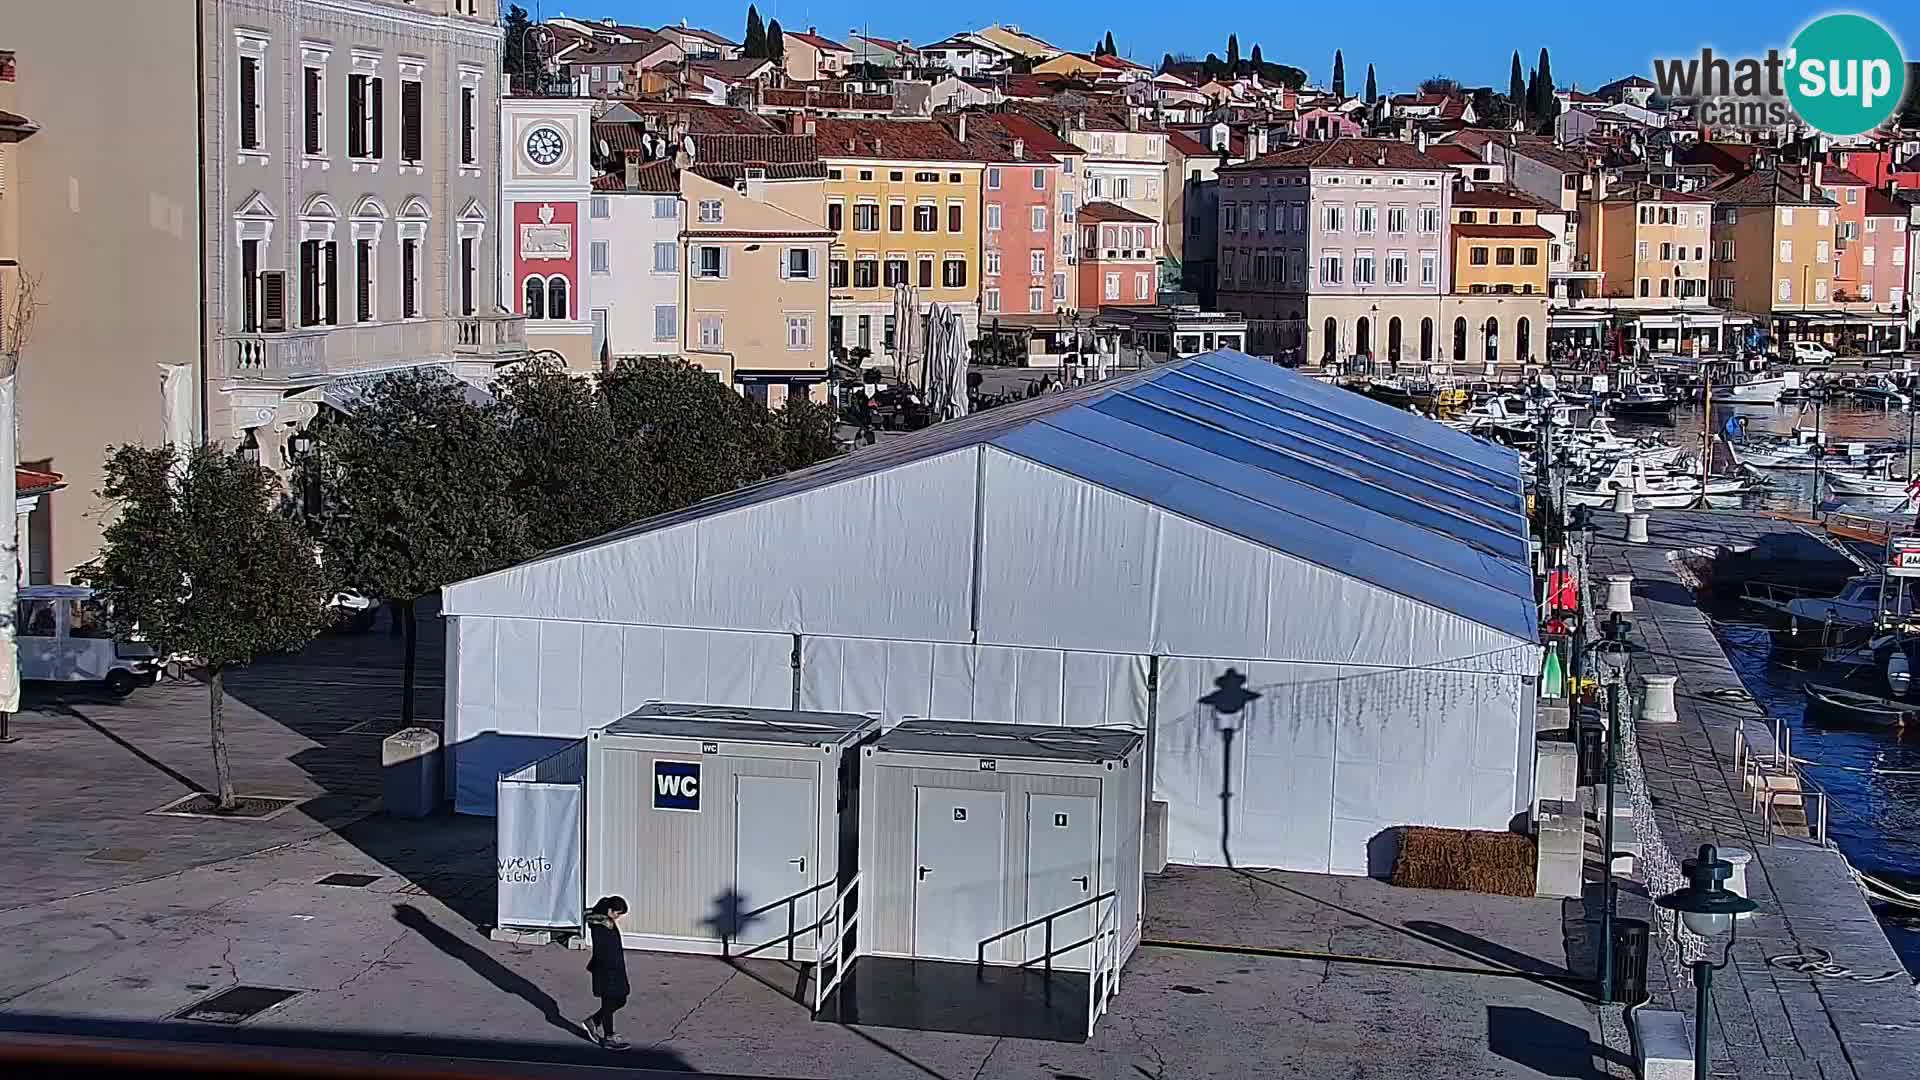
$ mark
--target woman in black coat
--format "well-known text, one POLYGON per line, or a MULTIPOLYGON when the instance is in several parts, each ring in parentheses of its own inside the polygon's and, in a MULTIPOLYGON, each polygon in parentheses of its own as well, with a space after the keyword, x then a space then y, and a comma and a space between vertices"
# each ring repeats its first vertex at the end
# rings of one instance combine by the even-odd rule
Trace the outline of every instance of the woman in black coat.
POLYGON ((616 1036, 614 1029, 614 1014, 627 1002, 630 992, 622 939, 616 921, 629 910, 626 901, 621 896, 608 896, 599 900, 587 914, 586 922, 592 948, 588 968, 591 975, 593 995, 600 1000, 600 1009, 583 1022, 589 1036, 605 1048, 612 1050, 626 1050, 630 1045, 616 1036))

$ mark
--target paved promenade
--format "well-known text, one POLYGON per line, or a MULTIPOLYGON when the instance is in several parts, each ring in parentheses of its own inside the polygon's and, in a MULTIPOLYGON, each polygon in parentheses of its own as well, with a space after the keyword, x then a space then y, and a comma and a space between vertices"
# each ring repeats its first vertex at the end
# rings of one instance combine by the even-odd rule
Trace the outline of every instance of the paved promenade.
MULTIPOLYGON (((1777 834, 1754 812, 1735 763, 1735 732, 1743 727, 1753 753, 1773 754, 1773 724, 1743 688, 1671 554, 1748 545, 1769 532, 1798 528, 1755 512, 1655 512, 1645 546, 1624 542, 1624 518, 1600 513, 1591 553, 1590 599, 1604 599, 1607 574, 1634 575, 1634 674, 1675 674, 1678 724, 1635 724, 1634 737, 1665 858, 1649 857, 1655 895, 1678 884, 1675 866, 1705 842, 1754 852, 1748 875, 1750 893, 1761 909, 1741 926, 1728 968, 1713 983, 1716 1075, 1818 1077, 1827 1080, 1907 1080, 1920 1075, 1920 999, 1906 978, 1872 984, 1800 974, 1768 963, 1767 958, 1827 949, 1836 963, 1866 974, 1900 969, 1901 964, 1854 884, 1839 851, 1777 834)), ((1651 980, 1656 1006, 1693 1012, 1693 989, 1678 970, 1675 943, 1656 925, 1655 940, 1668 963, 1654 965, 1651 980)))

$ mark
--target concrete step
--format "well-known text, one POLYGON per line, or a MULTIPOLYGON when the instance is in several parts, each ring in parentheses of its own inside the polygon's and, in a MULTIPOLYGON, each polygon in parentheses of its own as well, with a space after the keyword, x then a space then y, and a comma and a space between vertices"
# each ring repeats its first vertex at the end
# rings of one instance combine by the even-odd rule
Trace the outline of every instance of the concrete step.
POLYGON ((1640 1008, 1632 1012, 1638 1070, 1641 1080, 1691 1080, 1694 1073, 1693 1051, 1684 1014, 1675 1011, 1640 1008))

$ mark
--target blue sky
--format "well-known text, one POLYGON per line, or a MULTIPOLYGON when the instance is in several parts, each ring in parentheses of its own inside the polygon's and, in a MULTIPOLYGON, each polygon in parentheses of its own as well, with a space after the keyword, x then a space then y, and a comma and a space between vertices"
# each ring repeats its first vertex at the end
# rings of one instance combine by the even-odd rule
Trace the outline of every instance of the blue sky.
MULTIPOLYGON (((1366 3, 1283 3, 1219 0, 1196 9, 1179 2, 1116 5, 1088 0, 1058 0, 1054 3, 963 0, 903 7, 851 0, 771 0, 757 5, 763 18, 779 18, 786 29, 803 30, 810 25, 837 39, 855 25, 877 36, 927 43, 955 32, 999 22, 1015 23, 1064 48, 1085 52, 1110 28, 1122 54, 1156 65, 1164 52, 1225 55, 1228 32, 1237 32, 1244 54, 1258 41, 1267 60, 1300 66, 1324 84, 1336 47, 1344 51, 1350 91, 1360 90, 1368 62, 1375 63, 1382 90, 1406 90, 1431 74, 1445 74, 1470 85, 1506 86, 1513 50, 1531 67, 1542 46, 1548 47, 1556 83, 1590 88, 1625 74, 1650 75, 1653 56, 1694 56, 1706 44, 1722 55, 1751 55, 1785 43, 1812 16, 1842 9, 1874 16, 1891 29, 1910 59, 1920 59, 1920 2, 1885 0, 1827 6, 1806 0, 1605 0, 1588 4, 1548 2, 1467 4, 1378 0, 1366 3)), ((531 11, 615 19, 646 26, 688 19, 740 38, 746 3, 633 0, 517 0, 531 11)))

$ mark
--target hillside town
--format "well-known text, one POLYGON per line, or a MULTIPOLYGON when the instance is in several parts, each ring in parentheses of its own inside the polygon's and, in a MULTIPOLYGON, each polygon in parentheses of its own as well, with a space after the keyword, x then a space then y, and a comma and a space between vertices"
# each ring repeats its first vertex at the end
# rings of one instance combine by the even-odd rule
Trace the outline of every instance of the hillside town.
MULTIPOLYGON (((0 1066, 19 1074, 468 1077, 711 1076, 1202 1080, 1262 1077, 1871 1079, 1920 1075, 1920 795, 1920 589, 1920 310, 1920 73, 1875 16, 1841 12, 1776 32, 1822 89, 1742 90, 1782 56, 1659 60, 1576 82, 1523 20, 1494 22, 1499 70, 1438 54, 1424 72, 1389 67, 1378 27, 1307 57, 1288 15, 1205 27, 1207 48, 1102 24, 1057 32, 957 13, 924 43, 888 23, 792 26, 765 12, 489 0, 0 0, 0 480, 17 512, 0 520, 0 913, 0 1066)), ((1599 14, 1596 34, 1662 36, 1599 14)))

